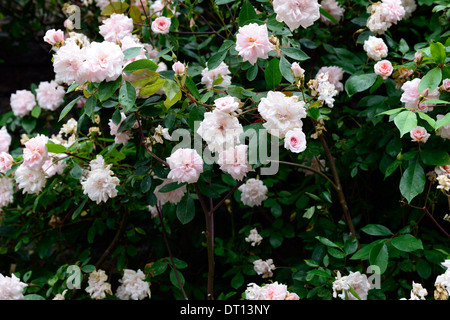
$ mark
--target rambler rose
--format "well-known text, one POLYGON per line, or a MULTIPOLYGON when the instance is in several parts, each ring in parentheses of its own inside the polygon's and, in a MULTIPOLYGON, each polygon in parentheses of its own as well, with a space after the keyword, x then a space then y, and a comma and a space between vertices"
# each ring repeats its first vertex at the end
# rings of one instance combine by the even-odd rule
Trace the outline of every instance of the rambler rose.
POLYGON ((275 49, 274 45, 269 41, 268 30, 266 25, 259 25, 255 23, 251 23, 244 26, 240 27, 236 36, 236 47, 235 47, 239 54, 243 59, 243 61, 247 61, 253 65, 256 63, 258 58, 267 59, 269 52, 275 49))
POLYGON ((297 153, 303 152, 306 148, 306 137, 302 129, 297 128, 293 128, 295 129, 290 130, 286 133, 284 143, 284 147, 292 152, 297 153))
POLYGON ((29 114, 36 104, 35 97, 31 91, 27 90, 17 90, 15 93, 11 94, 10 101, 10 105, 15 116, 19 117, 23 117, 29 114))
POLYGON ((168 202, 175 204, 179 203, 187 191, 187 189, 186 185, 184 185, 174 190, 167 192, 159 192, 160 189, 170 183, 174 182, 174 180, 170 179, 164 179, 162 183, 157 186, 156 187, 154 193, 157 200, 161 205, 163 205, 168 202))
POLYGON ((183 148, 178 149, 169 157, 166 160, 170 167, 170 171, 167 177, 179 183, 194 183, 198 181, 200 175, 203 171, 203 161, 201 157, 195 149, 183 148))
POLYGON ((443 80, 442 89, 445 91, 450 92, 450 78, 445 79, 443 80))
MULTIPOLYGON (((341 7, 337 1, 335 0, 323 0, 320 4, 322 8, 333 16, 338 22, 343 18, 345 11, 345 9, 341 7)), ((321 21, 327 25, 331 25, 335 23, 323 15, 321 15, 321 21)))
POLYGON ((151 28, 154 33, 161 34, 165 34, 169 33, 169 31, 171 24, 171 19, 166 17, 158 17, 152 22, 151 27, 151 28))
POLYGON ((292 31, 300 27, 307 28, 312 25, 313 25, 316 20, 320 19, 320 6, 317 0, 273 0, 273 9, 276 14, 276 20, 279 22, 285 22, 292 31))
POLYGON ((43 39, 44 39, 44 41, 52 45, 53 46, 60 44, 64 41, 64 32, 61 30, 49 29, 51 30, 47 30, 45 35, 43 39))
POLYGON ((40 134, 35 137, 29 140, 25 143, 25 147, 23 151, 23 157, 24 161, 23 164, 28 167, 32 169, 37 170, 41 169, 45 161, 48 160, 48 149, 46 145, 48 142, 49 138, 44 135, 40 134))
POLYGON ((59 85, 56 81, 52 80, 53 81, 47 81, 41 82, 36 90, 36 98, 40 107, 43 109, 53 111, 57 109, 64 101, 66 91, 64 87, 59 85))
POLYGON ((11 136, 8 132, 6 126, 3 126, 0 130, 0 152, 8 152, 11 144, 11 140, 12 140, 11 136))
POLYGON ((374 72, 378 75, 380 75, 383 79, 387 79, 391 75, 393 71, 393 67, 391 62, 388 60, 381 60, 374 65, 374 72))
POLYGON ((426 143, 430 135, 424 127, 418 126, 417 127, 410 131, 410 135, 413 142, 426 143))
POLYGON ((363 48, 366 52, 369 58, 374 59, 372 60, 378 61, 387 56, 388 52, 388 48, 386 44, 384 43, 383 39, 375 37, 376 36, 371 36, 370 35, 368 39, 364 41, 363 48))
POLYGON ((302 68, 301 67, 297 62, 293 62, 291 65, 291 70, 294 77, 295 78, 300 78, 304 77, 305 70, 302 68))
POLYGON ((217 98, 214 102, 215 108, 220 111, 226 113, 231 113, 235 111, 239 108, 239 101, 236 97, 230 96, 224 96, 226 97, 217 98))
POLYGON ((182 75, 185 71, 185 65, 182 63, 178 61, 172 65, 172 70, 178 75, 182 75))
POLYGON ((103 36, 106 41, 113 42, 119 42, 126 36, 131 36, 134 27, 132 19, 123 14, 112 13, 110 17, 104 20, 102 24, 99 28, 99 33, 103 36))
POLYGON ((12 166, 14 161, 12 157, 9 153, 3 152, 1 152, 0 155, 0 171, 1 173, 5 173, 9 170, 10 170, 12 166))
POLYGON ((436 104, 426 102, 427 100, 434 99, 438 99, 440 95, 439 89, 436 89, 430 92, 428 88, 421 93, 418 92, 418 87, 420 83, 421 79, 416 77, 414 80, 408 81, 403 84, 401 88, 403 92, 400 99, 401 102, 405 103, 406 109, 413 111, 417 111, 426 112, 436 104))
POLYGON ((251 165, 247 162, 247 153, 248 145, 239 145, 238 146, 226 149, 219 154, 218 164, 220 165, 220 169, 229 174, 237 181, 241 181, 247 174, 252 169, 251 165))

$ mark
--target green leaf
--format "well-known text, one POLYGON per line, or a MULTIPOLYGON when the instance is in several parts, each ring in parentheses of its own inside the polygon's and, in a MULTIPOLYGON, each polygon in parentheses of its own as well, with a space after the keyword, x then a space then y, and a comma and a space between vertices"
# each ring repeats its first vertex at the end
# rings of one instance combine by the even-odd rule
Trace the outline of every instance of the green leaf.
POLYGON ((259 65, 255 64, 247 70, 246 75, 248 81, 253 81, 256 77, 258 73, 258 66, 259 65))
POLYGON ((136 122, 136 117, 134 113, 132 113, 125 118, 117 130, 118 133, 131 129, 136 122))
POLYGON ((333 279, 335 278, 331 276, 331 275, 326 272, 322 270, 317 269, 313 269, 315 270, 308 271, 308 274, 317 275, 315 276, 323 277, 331 279, 335 280, 333 279))
POLYGON ((425 186, 426 178, 424 170, 418 161, 413 161, 415 162, 410 163, 408 167, 403 174, 401 178, 399 188, 401 193, 406 199, 410 203, 413 198, 419 194, 423 192, 425 186))
POLYGON ((405 54, 409 51, 409 47, 406 41, 402 38, 399 43, 399 49, 401 53, 405 54))
POLYGON ((225 58, 227 54, 228 51, 223 51, 214 54, 211 56, 207 63, 208 70, 213 70, 217 68, 225 58))
POLYGON ((304 61, 310 58, 307 54, 300 49, 299 48, 289 47, 282 47, 281 50, 285 55, 297 61, 304 61))
POLYGON ((160 188, 158 192, 165 193, 173 191, 187 184, 185 183, 183 183, 179 184, 179 183, 175 181, 167 184, 160 188))
POLYGON ((61 110, 60 116, 58 121, 61 121, 70 111, 73 107, 82 97, 83 96, 78 96, 77 98, 73 99, 70 103, 66 105, 62 111, 61 110))
POLYGON ((35 105, 31 112, 31 116, 35 118, 38 118, 41 113, 42 110, 41 109, 37 104, 36 107, 35 105))
POLYGON ((329 247, 334 247, 339 248, 339 246, 333 242, 328 239, 324 237, 318 236, 314 237, 321 242, 323 244, 329 247))
POLYGON ((21 124, 24 130, 29 134, 36 128, 37 122, 36 118, 28 117, 23 117, 21 120, 21 124))
POLYGON ((139 90, 140 95, 143 96, 151 96, 155 94, 163 87, 166 80, 165 80, 161 78, 157 78, 156 81, 149 83, 139 90))
POLYGON ((400 113, 401 111, 405 109, 405 108, 401 107, 403 108, 397 108, 389 110, 388 110, 384 112, 379 113, 378 115, 391 115, 400 113))
POLYGON ((364 227, 360 230, 370 235, 377 236, 389 236, 393 234, 388 228, 382 225, 378 224, 369 224, 364 227))
POLYGON ((115 81, 103 82, 100 83, 97 91, 99 100, 102 102, 106 100, 111 97, 120 86, 120 85, 122 81, 122 76, 119 76, 115 81))
POLYGON ((268 67, 265 70, 265 79, 267 84, 270 89, 274 89, 280 84, 282 79, 282 75, 279 68, 279 61, 277 58, 273 58, 269 63, 268 67))
POLYGON ((357 238, 352 236, 353 237, 349 237, 344 243, 344 250, 347 255, 353 254, 357 250, 358 246, 358 243, 357 238))
POLYGON ((257 20, 258 18, 257 14, 254 8, 248 0, 244 0, 239 12, 238 21, 239 27, 243 26, 249 23, 253 20, 257 20))
POLYGON ((63 153, 67 151, 66 147, 60 144, 51 143, 47 143, 46 145, 48 150, 48 152, 55 153, 63 153))
POLYGON ((245 279, 242 273, 241 272, 237 272, 231 280, 231 285, 234 289, 238 289, 240 287, 244 284, 245 279))
POLYGON ((422 112, 418 112, 420 111, 416 112, 422 120, 423 120, 427 121, 430 126, 434 129, 436 124, 436 121, 426 114, 422 112))
POLYGON ((386 271, 388 263, 389 257, 388 251, 387 247, 385 243, 380 243, 376 245, 370 250, 369 257, 369 261, 371 265, 375 265, 379 267, 380 269, 380 274, 382 274, 386 271))
POLYGON ((76 219, 77 216, 78 218, 78 216, 82 211, 89 198, 87 197, 85 197, 83 201, 77 208, 72 215, 72 220, 76 219))
POLYGON ((411 111, 407 110, 409 111, 403 111, 396 115, 394 119, 394 122, 400 132, 400 136, 401 138, 404 134, 408 133, 417 126, 417 117, 415 113, 411 111))
POLYGON ((282 75, 288 82, 292 83, 294 82, 294 78, 291 71, 291 63, 283 56, 281 56, 279 65, 280 71, 282 75))
POLYGON ((428 88, 430 92, 438 88, 442 80, 442 70, 438 67, 436 67, 427 72, 427 73, 421 80, 418 87, 418 92, 421 93, 428 88))
POLYGON ((449 153, 443 150, 421 150, 420 155, 422 162, 426 165, 432 166, 436 166, 449 165, 450 163, 450 158, 449 153))
POLYGON ((125 67, 123 71, 128 75, 135 71, 144 69, 148 69, 152 71, 156 71, 158 69, 158 65, 154 62, 148 59, 140 59, 130 63, 125 67))
POLYGON ((445 116, 436 121, 435 128, 435 130, 437 130, 441 127, 446 125, 450 123, 450 113, 447 113, 445 116))
POLYGON ((439 42, 432 42, 430 45, 430 51, 434 61, 438 64, 445 64, 446 54, 445 48, 443 44, 439 42))
POLYGON ((327 11, 321 7, 319 8, 320 14, 321 14, 330 20, 335 24, 336 24, 340 23, 327 11))
POLYGON ((377 76, 374 72, 369 74, 359 74, 350 76, 345 83, 345 91, 347 92, 348 96, 351 96, 359 92, 366 90, 372 86, 375 82, 377 78, 377 76))
POLYGON ((86 101, 83 108, 85 113, 89 118, 93 113, 97 104, 97 98, 95 95, 91 95, 86 101))
MULTIPOLYGON (((169 276, 171 282, 176 288, 181 289, 174 269, 171 269, 169 276)), ((185 282, 185 279, 182 273, 178 270, 177 271, 178 277, 182 286, 184 286, 185 282)))
POLYGON ((142 180, 140 185, 141 191, 141 192, 145 193, 149 191, 151 187, 152 183, 152 180, 150 175, 146 175, 142 180))
POLYGON ((353 287, 349 286, 349 289, 348 290, 356 299, 361 300, 361 298, 360 297, 354 289, 353 287))
POLYGON ((36 294, 26 294, 28 295, 24 295, 24 300, 45 300, 45 298, 40 295, 36 294))
POLYGON ((179 203, 177 204, 176 213, 177 217, 182 224, 186 224, 193 220, 193 219, 195 215, 195 206, 194 201, 189 193, 187 192, 183 197, 179 203))
POLYGON ((96 267, 94 265, 88 264, 86 265, 85 265, 80 269, 85 273, 90 273, 96 270, 96 267))
POLYGON ((119 93, 119 102, 126 111, 129 111, 134 107, 136 99, 136 90, 132 84, 128 81, 125 81, 120 88, 119 93))
POLYGON ((200 94, 196 85, 192 79, 191 77, 187 76, 185 81, 185 85, 188 89, 191 94, 198 100, 200 100, 201 99, 200 94))
POLYGON ((178 85, 175 81, 167 79, 166 79, 164 84, 163 87, 163 88, 168 99, 170 100, 174 98, 180 90, 180 89, 178 85))
POLYGON ((135 57, 144 49, 141 47, 131 47, 123 51, 124 56, 124 60, 130 59, 135 57))
POLYGON ((416 238, 410 234, 405 234, 396 237, 392 239, 391 244, 397 249, 404 252, 410 252, 423 249, 422 241, 421 240, 416 238))

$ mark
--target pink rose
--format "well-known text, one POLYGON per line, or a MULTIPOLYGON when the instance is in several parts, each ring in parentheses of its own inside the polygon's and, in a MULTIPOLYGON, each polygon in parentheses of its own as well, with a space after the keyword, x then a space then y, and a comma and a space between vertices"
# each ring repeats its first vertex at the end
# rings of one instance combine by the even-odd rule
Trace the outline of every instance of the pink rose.
POLYGON ((286 300, 300 300, 300 297, 295 293, 291 292, 289 293, 288 293, 285 299, 286 300))
POLYGON ((31 91, 25 90, 19 90, 17 91, 11 95, 10 102, 11 107, 13 112, 15 116, 22 117, 23 117, 29 114, 36 104, 36 102, 35 97, 31 91))
POLYGON ((219 110, 225 113, 230 113, 236 111, 239 107, 239 103, 238 99, 232 96, 226 96, 224 97, 218 98, 214 100, 214 104, 217 110, 219 110))
POLYGON ((50 29, 49 31, 48 29, 44 37, 44 41, 52 45, 53 46, 64 41, 64 32, 61 30, 50 29))
POLYGON ((450 92, 450 78, 446 78, 448 79, 444 79, 443 82, 442 88, 445 92, 446 91, 450 92))
POLYGON ((430 135, 424 127, 418 126, 409 132, 413 142, 426 143, 430 135))
POLYGON ((0 130, 0 152, 8 152, 11 142, 12 139, 5 126, 3 126, 0 130))
POLYGON ((179 183, 187 182, 188 183, 194 183, 198 181, 200 175, 203 171, 203 161, 201 157, 195 149, 183 148, 179 148, 173 154, 165 160, 169 163, 170 171, 167 177, 179 183))
POLYGON ((285 136, 285 142, 284 144, 285 148, 293 152, 298 153, 303 152, 306 148, 306 137, 302 130, 298 128, 294 128, 294 129, 288 131, 285 136))
POLYGON ((305 71, 297 62, 293 62, 291 66, 291 70, 294 77, 295 78, 300 78, 304 76, 305 71))
POLYGON ((376 74, 381 76, 383 79, 387 79, 392 73, 393 71, 393 67, 390 61, 386 60, 381 60, 374 65, 374 70, 376 74))
POLYGON ((283 284, 279 284, 278 282, 272 282, 274 283, 267 284, 262 287, 261 292, 261 296, 260 300, 285 300, 286 296, 288 292, 287 290, 287 286, 283 284))
POLYGON ((185 68, 184 64, 178 61, 177 62, 173 64, 172 69, 177 75, 180 75, 184 73, 185 72, 185 68))
POLYGON ((164 181, 159 185, 155 188, 155 192, 154 193, 158 201, 163 205, 168 202, 175 204, 179 203, 187 191, 187 189, 186 185, 184 185, 172 191, 166 192, 159 192, 160 189, 166 185, 170 183, 175 182, 171 179, 164 179, 164 181))
POLYGON ((236 49, 238 53, 243 59, 243 61, 249 61, 253 65, 256 63, 258 58, 267 59, 270 51, 274 50, 274 46, 269 40, 268 34, 268 30, 266 25, 259 25, 255 23, 251 23, 244 26, 240 27, 236 36, 236 49))
POLYGON ((167 34, 169 31, 171 24, 171 19, 166 17, 158 17, 152 22, 151 27, 151 28, 154 33, 161 34, 167 34))
POLYGON ((44 135, 40 134, 35 137, 29 140, 25 143, 25 147, 23 153, 24 165, 34 170, 38 170, 42 167, 44 163, 48 158, 48 150, 46 145, 49 139, 44 135))
POLYGON ((11 155, 5 152, 1 152, 0 155, 0 171, 1 173, 5 173, 9 170, 10 170, 14 161, 11 155))

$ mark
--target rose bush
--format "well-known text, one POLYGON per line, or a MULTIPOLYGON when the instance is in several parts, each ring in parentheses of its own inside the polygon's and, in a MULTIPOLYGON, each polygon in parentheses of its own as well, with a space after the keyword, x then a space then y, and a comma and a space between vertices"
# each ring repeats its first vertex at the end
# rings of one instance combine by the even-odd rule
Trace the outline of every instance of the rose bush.
MULTIPOLYGON (((450 4, 437 0, 384 0, 374 3, 367 1, 302 0, 128 1, 85 1, 60 2, 62 12, 54 12, 59 22, 45 30, 39 40, 49 48, 55 77, 12 93, 8 112, 0 116, 0 204, 2 212, 0 230, 0 291, 2 299, 247 299, 251 300, 354 299, 448 299, 450 283, 447 277, 450 253, 448 218, 450 187, 450 129, 449 100, 450 4)), ((15 20, 4 26, 19 35, 15 20)))

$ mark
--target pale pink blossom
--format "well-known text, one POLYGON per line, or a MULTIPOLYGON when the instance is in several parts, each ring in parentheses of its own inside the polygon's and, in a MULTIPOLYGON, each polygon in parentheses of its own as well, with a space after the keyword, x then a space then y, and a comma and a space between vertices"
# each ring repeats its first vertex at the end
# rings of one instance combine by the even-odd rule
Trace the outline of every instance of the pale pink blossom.
POLYGON ((0 152, 0 171, 1 173, 5 173, 9 170, 10 170, 14 162, 14 160, 10 154, 5 152, 0 152))
POLYGON ((445 175, 450 176, 450 165, 443 165, 441 166, 436 166, 434 170, 437 175, 445 175))
POLYGON ((376 36, 368 36, 370 37, 366 40, 364 42, 363 48, 366 52, 369 58, 374 59, 372 60, 378 61, 386 57, 388 52, 388 48, 386 44, 384 43, 383 39, 375 37, 376 36))
POLYGON ((49 29, 51 30, 47 30, 44 37, 44 41, 52 45, 53 46, 63 42, 64 40, 64 32, 61 30, 49 29))
POLYGON ((269 40, 267 26, 265 25, 259 25, 255 23, 251 23, 244 26, 240 27, 236 36, 236 49, 238 53, 243 59, 243 61, 248 61, 253 65, 256 63, 258 58, 267 59, 270 51, 274 50, 274 46, 269 40))
POLYGON ((225 150, 219 154, 218 164, 220 165, 220 169, 230 174, 235 180, 240 181, 243 179, 252 168, 247 159, 247 155, 248 145, 238 145, 236 146, 225 150))
POLYGON ((340 67, 336 66, 323 66, 325 67, 321 67, 317 73, 316 77, 317 79, 317 75, 328 73, 328 77, 327 81, 334 85, 335 89, 339 92, 341 92, 344 90, 344 86, 342 82, 344 74, 344 70, 340 67))
POLYGON ((288 292, 286 296, 285 300, 300 300, 300 298, 297 294, 292 292, 288 292))
POLYGON ((382 61, 378 61, 374 66, 374 72, 378 75, 380 75, 383 79, 387 79, 391 75, 393 71, 393 67, 391 62, 388 60, 380 60, 382 61))
POLYGON ((430 135, 424 127, 418 126, 417 127, 411 130, 410 133, 411 138, 413 142, 415 142, 426 143, 430 135))
POLYGON ((238 143, 240 136, 244 131, 242 126, 239 122, 238 118, 228 113, 225 113, 215 108, 213 111, 204 113, 204 119, 200 124, 197 130, 197 132, 207 144, 209 150, 213 152, 219 152, 235 145, 238 143))
POLYGON ((275 282, 267 284, 262 287, 260 300, 285 300, 288 293, 287 286, 287 285, 279 283, 276 280, 275 282))
POLYGON ((45 161, 42 167, 42 168, 44 172, 47 177, 51 177, 57 174, 60 175, 62 174, 64 170, 67 166, 66 162, 62 160, 67 156, 64 153, 60 154, 49 153, 49 159, 45 161))
POLYGON ((55 81, 59 83, 64 83, 70 85, 78 78, 78 74, 80 70, 82 64, 85 59, 85 55, 86 47, 80 48, 75 42, 71 41, 67 41, 64 46, 62 46, 54 56, 53 67, 55 74, 55 81))
POLYGON ((214 102, 215 108, 225 113, 232 113, 238 109, 240 105, 239 101, 236 97, 230 96, 226 96, 224 97, 218 98, 214 100, 214 102))
POLYGON ((95 2, 96 6, 102 10, 103 9, 108 5, 109 5, 111 0, 95 0, 95 2))
POLYGON ((421 79, 416 77, 415 79, 408 81, 403 84, 401 88, 403 91, 400 101, 406 104, 404 105, 408 110, 425 112, 430 111, 430 108, 434 107, 435 104, 431 103, 427 103, 427 100, 432 99, 438 99, 440 95, 439 89, 438 88, 430 92, 428 88, 421 93, 418 92, 418 87, 420 83, 421 79))
POLYGON ((122 74, 122 70, 124 63, 124 55, 120 46, 111 42, 106 41, 102 42, 93 42, 87 49, 85 53, 85 60, 82 64, 76 80, 77 84, 82 84, 86 82, 95 82, 99 83, 105 81, 114 81, 122 74))
POLYGON ((0 178, 0 209, 7 206, 12 203, 13 203, 14 199, 14 183, 12 179, 8 177, 4 176, 0 178))
POLYGON ((241 191, 241 200, 243 204, 250 207, 257 206, 261 205, 263 201, 267 199, 267 195, 268 189, 261 180, 253 178, 247 180, 244 184, 239 187, 238 190, 241 191))
POLYGON ((280 22, 285 22, 292 32, 293 31, 301 26, 304 28, 308 28, 309 26, 313 25, 316 20, 320 19, 320 6, 317 0, 274 0, 273 3, 274 12, 276 13, 276 20, 280 22))
POLYGON ((280 138, 284 138, 287 132, 295 128, 302 128, 303 125, 302 118, 306 118, 305 102, 300 100, 295 96, 288 97, 284 93, 275 91, 269 91, 266 97, 261 99, 258 107, 258 111, 262 117, 266 121, 263 125, 268 131, 272 135, 276 136, 280 138))
POLYGON ((305 71, 297 62, 293 62, 291 65, 291 70, 294 77, 295 78, 300 78, 304 76, 305 71))
POLYGON ((448 79, 444 79, 443 82, 442 89, 445 91, 450 92, 450 78, 446 78, 448 79))
POLYGON ((371 289, 371 285, 366 275, 359 272, 350 272, 348 276, 341 277, 339 270, 337 276, 333 284, 333 296, 334 298, 338 297, 344 300, 348 297, 348 300, 359 300, 349 291, 350 287, 356 292, 361 300, 367 300, 368 291, 371 289), (340 294, 337 293, 340 292, 340 294))
POLYGON ((11 136, 8 132, 6 126, 3 126, 0 130, 0 152, 8 152, 11 144, 11 140, 12 140, 11 136))
POLYGON ((166 160, 170 167, 170 171, 167 177, 179 183, 194 183, 198 181, 200 175, 203 171, 203 161, 201 157, 195 149, 183 148, 179 148, 173 153, 166 160))
POLYGON ((64 87, 59 85, 55 80, 49 81, 41 82, 36 90, 36 98, 39 105, 42 109, 53 111, 57 109, 64 102, 64 98, 66 91, 64 87))
POLYGON ((253 261, 253 263, 255 272, 259 275, 262 275, 262 278, 268 278, 273 276, 273 274, 272 270, 275 270, 276 268, 274 264, 272 259, 269 259, 264 261, 261 259, 260 259, 253 261))
POLYGON ((121 120, 117 125, 110 119, 108 124, 110 128, 110 134, 114 136, 115 138, 115 143, 118 144, 127 144, 132 135, 132 133, 128 130, 123 131, 119 133, 118 130, 123 121, 127 118, 124 112, 121 112, 121 120))
POLYGON ((106 41, 113 42, 121 41, 125 36, 131 36, 134 27, 132 19, 123 14, 112 13, 110 17, 104 20, 102 24, 99 28, 99 33, 103 36, 106 41))
MULTIPOLYGON (((438 131, 438 135, 442 137, 443 138, 450 139, 450 124, 446 124, 446 125, 440 127, 438 131)), ((436 117, 437 121, 438 120, 442 119, 445 115, 442 114, 438 114, 436 117)))
POLYGON ((409 19, 412 15, 412 14, 417 8, 417 4, 415 0, 402 0, 402 6, 404 7, 405 13, 403 19, 409 19))
POLYGON ((44 163, 48 158, 48 149, 46 145, 49 139, 46 135, 38 134, 36 137, 32 138, 25 143, 25 147, 23 153, 24 165, 32 169, 37 170, 41 169, 44 163))
POLYGON ((66 29, 70 31, 72 31, 74 29, 74 25, 72 21, 73 20, 67 19, 66 19, 63 24, 66 29))
POLYGON ((164 17, 162 16, 157 18, 152 22, 151 27, 152 31, 157 34, 165 34, 169 33, 169 31, 171 24, 171 19, 166 17, 164 17))
POLYGON ((382 2, 380 6, 382 11, 383 11, 383 15, 386 22, 393 24, 395 24, 403 18, 405 14, 405 10, 402 4, 402 0, 382 0, 382 2))
MULTIPOLYGON (((345 12, 345 9, 341 7, 337 1, 335 0, 322 0, 320 4, 323 9, 328 12, 332 16, 339 22, 343 17, 345 12)), ((321 15, 320 20, 327 25, 331 25, 335 23, 323 15, 321 15)))
POLYGON ((35 170, 29 167, 24 164, 22 164, 15 170, 14 175, 15 180, 17 184, 18 188, 23 190, 23 193, 33 194, 37 194, 42 191, 45 186, 46 182, 45 174, 42 169, 35 170))
POLYGON ((306 137, 302 129, 297 128, 293 128, 295 129, 290 130, 286 133, 284 143, 284 147, 292 152, 297 153, 303 152, 306 148, 306 137))
POLYGON ((178 61, 176 62, 172 65, 172 70, 178 75, 182 75, 185 71, 185 65, 182 63, 178 61))
POLYGON ((214 82, 219 75, 222 79, 223 80, 219 83, 214 84, 223 87, 228 87, 231 83, 231 77, 230 75, 231 73, 227 65, 223 62, 221 62, 221 63, 217 68, 210 70, 209 70, 207 66, 206 68, 202 70, 201 75, 202 75, 201 82, 208 88, 212 88, 214 83, 214 82))
POLYGON ((178 188, 168 192, 160 192, 160 189, 165 186, 176 181, 169 179, 164 179, 162 183, 157 186, 156 187, 154 193, 158 201, 163 205, 168 202, 175 204, 179 203, 187 191, 187 189, 186 185, 184 185, 178 188))
POLYGON ((36 104, 36 99, 32 92, 28 90, 17 90, 15 93, 11 94, 10 100, 10 104, 13 112, 15 116, 19 117, 23 117, 29 114, 36 104))

